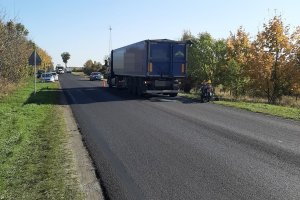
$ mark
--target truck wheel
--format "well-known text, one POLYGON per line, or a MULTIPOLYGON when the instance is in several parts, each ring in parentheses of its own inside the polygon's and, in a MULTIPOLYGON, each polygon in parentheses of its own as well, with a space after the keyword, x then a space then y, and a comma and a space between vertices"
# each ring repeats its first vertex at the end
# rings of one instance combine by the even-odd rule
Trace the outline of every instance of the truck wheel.
POLYGON ((129 94, 133 94, 133 83, 132 78, 129 78, 128 81, 128 90, 129 94))
POLYGON ((119 85, 119 79, 116 75, 115 80, 115 86, 118 90, 120 88, 119 85))
POLYGON ((131 86, 129 85, 127 85, 127 90, 130 95, 131 93, 131 86))
POLYGON ((136 97, 138 93, 138 88, 139 87, 135 86, 134 86, 133 90, 134 88, 133 93, 136 97))
POLYGON ((131 81, 132 94, 135 95, 137 95, 137 82, 135 78, 132 78, 131 81))
POLYGON ((132 94, 134 94, 134 89, 133 85, 130 85, 129 89, 129 93, 132 94))
POLYGON ((138 97, 142 96, 142 89, 140 85, 138 85, 137 88, 137 96, 140 96, 138 97))
POLYGON ((112 88, 112 84, 111 80, 108 80, 107 83, 109 88, 112 88))
POLYGON ((137 78, 137 95, 140 97, 144 96, 143 95, 144 90, 143 85, 143 80, 139 78, 138 80, 137 78))
POLYGON ((108 76, 107 83, 109 88, 112 88, 111 78, 109 77, 108 76))
POLYGON ((172 93, 168 95, 171 97, 176 97, 177 95, 177 93, 172 93))

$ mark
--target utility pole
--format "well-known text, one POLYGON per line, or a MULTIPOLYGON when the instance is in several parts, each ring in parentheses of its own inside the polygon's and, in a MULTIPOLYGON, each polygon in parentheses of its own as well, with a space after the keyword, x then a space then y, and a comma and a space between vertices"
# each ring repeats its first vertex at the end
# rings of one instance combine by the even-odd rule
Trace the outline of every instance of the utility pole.
POLYGON ((112 49, 112 37, 111 33, 112 29, 110 25, 109 29, 110 33, 109 31, 109 56, 110 54, 110 53, 112 49))
POLYGON ((14 20, 16 20, 15 9, 15 0, 13 2, 13 10, 14 20))
POLYGON ((36 58, 37 58, 36 47, 34 50, 34 78, 35 76, 34 83, 34 95, 36 95, 36 85, 37 79, 36 81, 37 77, 37 73, 36 66, 37 65, 36 58))

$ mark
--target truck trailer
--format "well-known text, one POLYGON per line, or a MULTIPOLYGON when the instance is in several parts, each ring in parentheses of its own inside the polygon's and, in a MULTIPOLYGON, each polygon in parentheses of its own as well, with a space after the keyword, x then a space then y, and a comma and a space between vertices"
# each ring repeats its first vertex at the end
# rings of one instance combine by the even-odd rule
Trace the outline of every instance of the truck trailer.
POLYGON ((172 96, 177 96, 179 87, 179 80, 186 78, 187 60, 187 48, 190 43, 188 42, 169 40, 165 39, 159 40, 146 40, 120 48, 111 51, 110 60, 107 77, 109 87, 127 88, 130 93, 140 96, 144 94, 164 94, 172 96))

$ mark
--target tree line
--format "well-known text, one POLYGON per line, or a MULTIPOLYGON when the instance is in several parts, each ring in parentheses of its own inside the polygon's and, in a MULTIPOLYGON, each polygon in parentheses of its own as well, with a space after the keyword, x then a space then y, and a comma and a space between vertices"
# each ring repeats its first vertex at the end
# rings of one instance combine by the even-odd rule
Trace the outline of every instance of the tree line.
POLYGON ((235 96, 246 95, 267 98, 269 103, 276 103, 284 95, 300 95, 300 26, 290 34, 290 27, 284 25, 281 16, 275 16, 266 23, 264 23, 262 31, 258 32, 255 38, 251 40, 249 35, 241 26, 235 33, 231 33, 227 39, 215 39, 207 32, 198 34, 197 36, 193 36, 189 31, 183 31, 182 40, 191 40, 193 44, 189 47, 188 56, 188 77, 184 82, 184 90, 188 91, 192 88, 196 88, 204 81, 211 80, 214 86, 220 86, 225 90, 229 91, 235 96))
POLYGON ((90 59, 86 61, 83 68, 83 72, 88 75, 89 75, 93 72, 102 72, 100 73, 105 74, 106 68, 106 67, 99 62, 95 61, 93 61, 90 59))
POLYGON ((21 82, 25 78, 33 74, 33 68, 28 66, 28 58, 36 47, 37 52, 42 60, 41 66, 37 66, 41 69, 49 70, 49 69, 53 68, 52 58, 48 54, 46 51, 39 47, 32 41, 27 38, 29 32, 23 24, 12 21, 13 20, 5 21, 2 16, 0 19, 0 87, 4 86, 11 83, 17 83, 21 82))

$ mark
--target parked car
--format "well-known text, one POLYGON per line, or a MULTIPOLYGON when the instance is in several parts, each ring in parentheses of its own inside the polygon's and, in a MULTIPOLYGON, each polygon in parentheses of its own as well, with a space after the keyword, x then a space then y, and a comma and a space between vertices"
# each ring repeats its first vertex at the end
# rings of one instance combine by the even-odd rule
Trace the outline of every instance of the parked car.
POLYGON ((54 75, 53 77, 52 73, 45 73, 41 74, 41 77, 40 78, 42 82, 55 82, 54 75))
POLYGON ((45 73, 45 71, 43 70, 38 70, 36 76, 38 77, 36 78, 41 78, 41 74, 45 73))
POLYGON ((102 74, 99 72, 92 72, 90 75, 90 81, 97 80, 102 80, 104 78, 102 74))
POLYGON ((55 72, 51 72, 51 73, 54 77, 54 80, 57 81, 58 81, 58 74, 54 71, 55 72))

